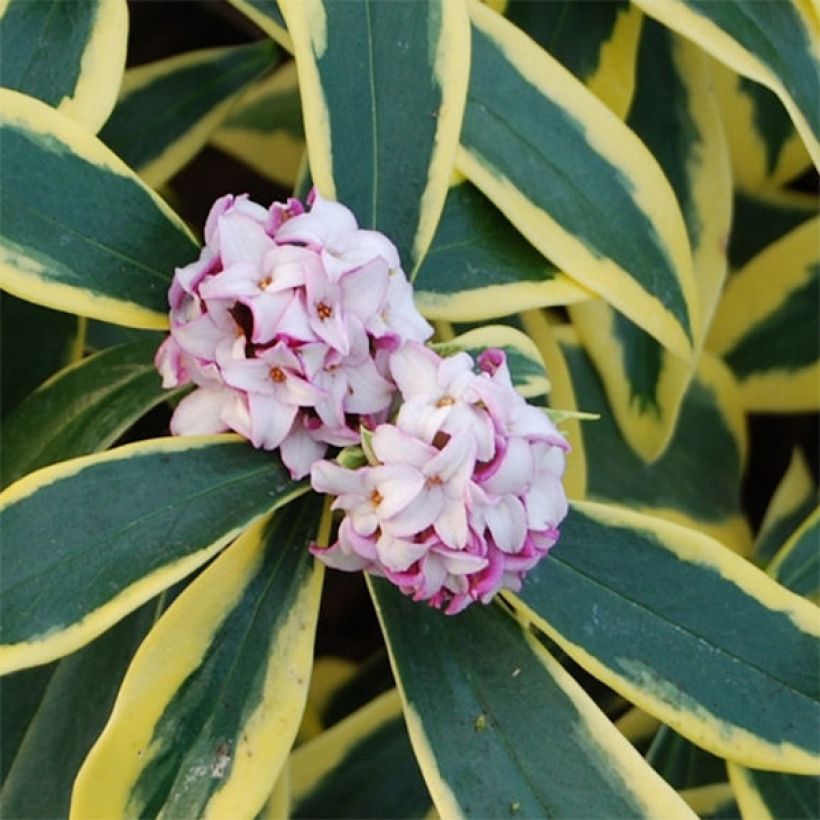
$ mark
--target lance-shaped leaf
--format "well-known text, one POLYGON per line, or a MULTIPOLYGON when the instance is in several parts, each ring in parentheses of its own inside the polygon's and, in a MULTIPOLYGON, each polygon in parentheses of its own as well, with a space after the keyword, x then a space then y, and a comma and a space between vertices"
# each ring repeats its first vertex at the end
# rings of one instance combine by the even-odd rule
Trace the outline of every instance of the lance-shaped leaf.
POLYGON ((230 4, 256 24, 258 27, 287 51, 293 54, 293 44, 278 4, 277 0, 229 0, 230 4))
MULTIPOLYGON (((570 414, 587 409, 578 403, 570 371, 565 357, 556 338, 555 329, 551 326, 543 311, 533 310, 520 315, 524 329, 536 345, 545 363, 551 384, 550 407, 556 410, 568 411, 570 414)), ((571 416, 561 423, 560 428, 572 448, 567 456, 564 484, 568 497, 575 499, 580 499, 586 497, 588 481, 584 439, 579 420, 571 416)))
POLYGON ((33 470, 58 462, 104 449, 110 445, 149 409, 168 398, 152 360, 157 347, 152 339, 102 351, 82 360, 58 373, 33 393, 11 414, 3 419, 0 428, 0 446, 3 456, 0 466, 0 485, 5 486, 33 470))
POLYGON ((581 424, 588 471, 587 496, 641 510, 701 530, 742 554, 748 554, 752 540, 748 524, 741 512, 740 493, 747 448, 745 422, 736 383, 727 369, 715 356, 704 354, 683 403, 674 435, 664 454, 652 464, 647 464, 631 450, 615 424, 601 382, 571 328, 559 332, 561 348, 569 367, 578 406, 585 411, 600 414, 599 419, 581 424), (711 475, 709 483, 693 479, 700 475, 711 475))
POLYGON ((739 190, 735 192, 732 228, 728 250, 731 269, 737 271, 768 246, 817 214, 819 203, 816 195, 787 190, 757 192, 751 195, 739 190))
POLYGON ((321 0, 308 5, 297 0, 283 0, 281 7, 293 39, 301 93, 311 173, 320 193, 348 205, 362 226, 382 231, 395 243, 408 275, 413 273, 430 245, 444 204, 464 109, 469 71, 469 26, 465 3, 436 0, 394 0, 388 3, 366 0, 338 3, 321 0))
POLYGON ((749 769, 729 763, 728 770, 731 784, 743 817, 758 820, 772 820, 776 818, 789 818, 789 820, 812 820, 820 815, 820 778, 784 774, 749 769))
POLYGON ((650 768, 571 677, 531 635, 527 635, 499 606, 475 606, 454 618, 413 602, 382 580, 372 580, 371 588, 402 697, 409 736, 435 805, 441 817, 493 817, 598 816, 602 817, 691 816, 676 795, 650 768))
POLYGON ((505 16, 524 31, 579 79, 620 118, 625 118, 634 92, 636 59, 643 15, 638 8, 625 0, 588 0, 582 4, 569 0, 546 3, 535 0, 511 0, 504 10, 505 16))
POLYGON ((477 321, 506 316, 524 309, 568 304, 590 298, 591 294, 553 266, 519 234, 482 193, 468 182, 463 181, 450 188, 435 237, 414 281, 416 305, 427 318, 454 321, 477 321))
POLYGON ((739 820, 740 815, 731 785, 727 782, 722 782, 699 787, 694 787, 679 791, 680 795, 701 820, 739 820))
POLYGON ((99 130, 114 106, 125 64, 128 29, 128 12, 125 0, 77 0, 67 3, 62 0, 5 0, 0 11, 0 74, 3 86, 42 100, 93 133, 99 130))
POLYGON ((779 0, 761 0, 751 3, 740 0, 723 0, 717 3, 706 0, 636 0, 637 4, 649 15, 694 41, 714 57, 739 73, 769 88, 779 97, 795 124, 816 164, 820 164, 820 62, 818 58, 818 24, 815 11, 809 3, 800 2, 786 3, 779 0))
POLYGON ((777 584, 756 567, 702 533, 632 511, 593 502, 577 502, 562 526, 561 539, 548 558, 530 573, 521 593, 510 598, 524 618, 534 622, 578 663, 618 692, 704 749, 746 765, 796 773, 820 774, 820 739, 815 729, 820 715, 817 667, 820 656, 820 626, 816 607, 777 584))
POLYGON ((205 144, 208 138, 226 116, 242 91, 258 76, 275 63, 278 51, 272 42, 265 41, 248 45, 194 51, 130 69, 125 76, 119 101, 100 134, 100 139, 141 176, 146 183, 155 188, 164 183, 189 161, 205 144))
POLYGON ((106 722, 123 676, 139 644, 152 625, 159 611, 157 604, 148 603, 85 648, 60 662, 51 678, 41 703, 21 745, 0 795, 0 809, 5 817, 67 817, 73 783, 81 764, 106 722))
POLYGON ((0 669, 3 673, 52 660, 82 646, 158 592, 176 582, 210 559, 255 518, 287 502, 306 489, 292 480, 274 455, 253 449, 234 435, 154 439, 43 468, 10 486, 0 496, 3 574, 0 578, 0 669))
POLYGON ((801 451, 795 448, 786 472, 780 481, 768 505, 756 539, 751 557, 758 565, 767 566, 776 554, 813 510, 818 502, 817 489, 805 458, 801 451))
POLYGON ((356 675, 357 666, 352 660, 332 655, 328 655, 317 658, 314 664, 305 708, 298 734, 298 742, 305 743, 323 732, 326 726, 323 720, 323 714, 328 702, 337 690, 356 675))
MULTIPOLYGON (((650 148, 670 181, 683 212, 692 253, 703 331, 715 310, 727 266, 725 247, 731 221, 732 183, 725 140, 705 58, 701 50, 649 19, 641 36, 637 90, 627 122, 650 148)), ((693 370, 691 364, 664 350, 660 344, 635 324, 600 300, 579 304, 571 309, 572 319, 604 383, 614 416, 626 441, 645 461, 653 461, 661 454, 670 441, 693 370)))
POLYGON ((15 295, 42 305, 134 327, 157 328, 167 327, 167 292, 175 267, 195 259, 198 248, 190 233, 167 205, 140 181, 132 171, 95 137, 42 102, 4 89, 0 93, 0 136, 3 146, 0 180, 3 194, 0 216, 0 286, 15 295))
POLYGON ((646 759, 667 782, 678 790, 726 782, 726 769, 724 760, 696 746, 673 730, 668 726, 661 726, 646 753, 646 759))
POLYGON ((504 351, 512 382, 520 394, 529 399, 549 393, 550 385, 542 357, 536 345, 527 335, 512 327, 505 325, 489 325, 465 332, 437 346, 443 355, 447 355, 450 350, 464 350, 475 359, 484 351, 492 348, 504 351))
POLYGON ((660 721, 636 707, 632 707, 615 721, 616 728, 639 750, 648 745, 660 727, 660 721))
POLYGON ((0 400, 3 418, 47 378, 66 365, 80 358, 83 346, 84 322, 73 315, 46 309, 14 297, 7 293, 0 292, 0 348, 3 358, 0 374, 0 400))
POLYGON ((290 765, 293 807, 290 816, 294 818, 334 817, 425 818, 431 807, 431 800, 412 750, 402 715, 401 701, 395 689, 391 689, 293 753, 290 765))
POLYGON ((457 162, 459 169, 500 208, 522 234, 565 273, 600 295, 670 349, 687 358, 697 335, 698 317, 690 251, 683 219, 668 182, 643 142, 574 77, 512 24, 477 2, 470 7, 473 26, 470 86, 457 162))
POLYGON ((289 61, 270 76, 252 86, 242 98, 210 139, 211 144, 233 157, 243 162, 262 175, 287 188, 294 188, 305 148, 301 109, 295 62, 289 61))
POLYGON ((251 527, 179 596, 145 639, 128 670, 108 724, 80 770, 72 798, 71 817, 169 816, 174 817, 254 817, 268 798, 294 741, 306 698, 322 584, 322 566, 308 553, 322 499, 313 494, 288 515, 276 515, 251 527))
POLYGON ((712 61, 712 72, 722 114, 723 123, 730 149, 734 182, 741 189, 749 192, 776 188, 797 177, 811 167, 811 160, 785 109, 775 95, 765 87, 737 74, 718 62, 712 61))
POLYGON ((729 281, 722 299, 708 340, 709 346, 723 357, 738 379, 745 409, 755 412, 803 412, 817 410, 820 405, 820 395, 817 388, 820 378, 820 339, 816 331, 817 306, 820 301, 820 245, 817 240, 820 227, 820 218, 816 217, 801 225, 757 255, 729 281))
POLYGON ((260 812, 256 816, 255 820, 279 820, 290 817, 290 782, 289 767, 286 763, 279 776, 273 789, 260 812))
POLYGON ((816 602, 820 599, 820 555, 817 548, 820 543, 820 508, 816 508, 797 529, 772 560, 767 570, 777 581, 798 594, 816 602))

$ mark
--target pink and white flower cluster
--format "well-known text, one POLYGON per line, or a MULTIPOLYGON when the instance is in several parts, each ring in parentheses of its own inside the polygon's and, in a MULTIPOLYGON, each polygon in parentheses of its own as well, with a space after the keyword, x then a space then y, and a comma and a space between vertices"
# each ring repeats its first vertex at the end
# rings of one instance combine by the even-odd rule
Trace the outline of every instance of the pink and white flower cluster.
POLYGON ((425 341, 433 331, 414 306, 411 287, 402 270, 395 246, 380 232, 359 229, 349 209, 313 194, 308 212, 296 198, 264 208, 243 196, 224 196, 213 205, 205 227, 205 245, 198 260, 177 270, 169 293, 171 331, 155 357, 166 388, 194 382, 196 389, 179 403, 170 425, 174 434, 205 434, 233 430, 248 438, 257 447, 281 450, 281 457, 295 479, 304 477, 330 445, 344 446, 359 442, 362 420, 371 426, 386 420, 396 391, 388 367, 389 355, 407 341, 425 341))
POLYGON ((417 342, 407 342, 389 358, 390 373, 404 398, 394 422, 379 424, 365 442, 371 464, 352 470, 330 461, 318 461, 310 472, 313 489, 337 496, 332 507, 345 511, 336 542, 328 548, 311 547, 314 554, 329 566, 347 570, 363 569, 390 580, 407 594, 454 615, 476 600, 487 603, 500 588, 519 590, 522 579, 558 539, 558 526, 568 510, 562 480, 568 444, 545 413, 527 403, 514 389, 502 350, 487 350, 478 358, 478 373, 466 352, 444 358, 417 342))

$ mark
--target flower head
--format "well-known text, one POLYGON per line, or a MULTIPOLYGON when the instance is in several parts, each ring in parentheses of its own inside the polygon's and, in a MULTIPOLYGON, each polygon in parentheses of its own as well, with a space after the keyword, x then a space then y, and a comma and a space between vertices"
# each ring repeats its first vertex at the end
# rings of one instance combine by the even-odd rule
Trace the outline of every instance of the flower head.
POLYGON ((180 402, 170 425, 175 434, 210 433, 235 430, 263 449, 278 449, 294 478, 304 477, 330 444, 342 446, 358 441, 361 420, 386 418, 396 390, 384 351, 398 348, 406 341, 424 342, 433 331, 413 305, 412 292, 392 243, 379 232, 360 230, 350 210, 311 193, 308 210, 295 198, 265 208, 243 196, 226 195, 213 204, 205 226, 205 245, 198 260, 176 270, 169 294, 171 332, 156 354, 156 363, 166 388, 191 383, 197 388, 180 402))
POLYGON ((390 357, 390 372, 405 399, 392 423, 378 425, 367 443, 374 463, 353 470, 328 461, 317 462, 310 473, 314 489, 336 496, 333 508, 345 511, 336 542, 328 548, 312 547, 313 553, 330 566, 351 570, 365 569, 390 580, 409 595, 456 614, 474 601, 489 602, 500 588, 519 589, 524 576, 558 539, 558 527, 568 509, 561 480, 568 444, 545 413, 527 404, 513 388, 502 350, 485 351, 476 363, 465 353, 444 359, 418 343, 409 342, 390 357))

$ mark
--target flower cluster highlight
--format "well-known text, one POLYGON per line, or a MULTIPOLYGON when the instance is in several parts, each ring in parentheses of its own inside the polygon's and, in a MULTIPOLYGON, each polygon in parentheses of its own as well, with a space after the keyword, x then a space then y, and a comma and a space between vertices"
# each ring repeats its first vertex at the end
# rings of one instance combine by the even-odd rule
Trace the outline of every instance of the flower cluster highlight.
POLYGON ((165 388, 193 382, 197 388, 180 402, 171 421, 172 434, 206 434, 232 430, 248 438, 256 448, 277 449, 294 478, 306 477, 313 463, 324 455, 328 445, 345 446, 359 441, 359 424, 385 421, 395 392, 387 366, 388 355, 408 340, 425 341, 433 331, 414 306, 411 287, 401 267, 395 246, 381 233, 360 229, 349 209, 312 193, 308 212, 296 198, 266 209, 243 196, 224 196, 213 205, 205 227, 205 245, 198 260, 177 270, 169 293, 171 332, 155 357, 165 388))

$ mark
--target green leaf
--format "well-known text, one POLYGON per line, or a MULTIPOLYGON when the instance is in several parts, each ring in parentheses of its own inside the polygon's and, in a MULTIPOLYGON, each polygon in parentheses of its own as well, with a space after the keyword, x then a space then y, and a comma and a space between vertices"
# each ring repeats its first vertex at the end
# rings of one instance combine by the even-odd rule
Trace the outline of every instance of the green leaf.
POLYGON ((748 192, 773 190, 799 176, 811 167, 811 160, 785 109, 775 95, 764 86, 740 76, 717 62, 712 62, 712 70, 730 150, 734 182, 739 189, 748 192))
POLYGON ((752 3, 741 0, 637 0, 637 4, 649 15, 692 40, 718 60, 729 66, 740 74, 766 86, 778 96, 794 122, 816 164, 820 164, 820 63, 817 57, 818 24, 812 4, 803 2, 787 3, 776 0, 758 0, 752 3))
POLYGON ((0 795, 0 810, 4 817, 67 817, 73 782, 83 760, 105 724, 122 678, 135 650, 155 619, 158 605, 150 602, 80 651, 60 662, 49 682, 41 703, 21 745, 0 795))
MULTIPOLYGON (((3 418, 47 378, 81 355, 83 343, 83 323, 74 315, 49 310, 0 292, 0 347, 3 356, 0 372, 0 398, 3 418), (32 344, 32 338, 36 335, 37 342, 32 344)), ((4 447, 3 461, 7 457, 4 447)))
POLYGON ((815 507, 814 511, 801 524, 771 561, 767 570, 779 583, 796 593, 816 602, 820 601, 820 554, 817 549, 820 542, 820 507, 815 507))
POLYGON ((699 329, 691 256, 684 223, 673 192, 652 156, 637 136, 571 74, 511 24, 479 3, 470 5, 473 27, 470 87, 457 161, 458 168, 500 208, 520 232, 565 273, 601 296, 671 350, 688 359, 699 329))
POLYGON ((786 472, 780 481, 768 505, 756 539, 751 557, 758 565, 766 567, 776 554, 813 510, 818 503, 818 495, 814 480, 802 452, 796 448, 793 452, 786 472))
POLYGON ((271 454, 255 450, 236 436, 225 435, 155 439, 46 467, 13 484, 0 495, 0 524, 3 534, 0 586, 0 669, 3 673, 49 661, 80 647, 153 596, 209 560, 255 518, 282 505, 304 491, 271 454))
POLYGON ((308 5, 297 0, 283 1, 281 5, 294 43, 312 177, 322 195, 342 202, 351 209, 362 226, 382 231, 395 243, 408 275, 414 272, 430 245, 445 201, 464 108, 469 70, 469 27, 464 3, 437 0, 351 0, 341 3, 318 0, 308 5))
POLYGON ((293 44, 282 14, 279 9, 277 0, 228 0, 230 4, 256 24, 261 30, 275 41, 289 53, 293 54, 293 44))
POLYGON ((455 321, 480 321, 508 315, 527 308, 567 304, 589 298, 591 294, 560 272, 526 241, 476 188, 466 181, 449 188, 443 213, 431 246, 414 280, 416 305, 427 318, 455 321))
POLYGON ((10 415, 4 418, 0 427, 0 446, 4 455, 0 464, 0 485, 5 486, 32 471, 56 462, 102 450, 109 446, 148 410, 168 398, 152 360, 157 347, 151 339, 101 351, 80 361, 57 374, 33 393, 10 415))
POLYGON ((540 0, 510 0, 504 11, 506 17, 524 31, 580 80, 619 117, 625 118, 634 92, 636 58, 641 29, 642 15, 639 9, 625 0, 587 0, 582 4, 572 0, 555 0, 547 4, 540 0))
POLYGON ((576 502, 562 527, 561 539, 545 561, 530 573, 519 596, 509 596, 524 618, 531 620, 588 671, 641 708, 654 715, 694 743, 716 754, 750 766, 797 773, 820 773, 820 739, 815 731, 820 713, 817 669, 820 653, 817 608, 777 584, 757 568, 702 533, 621 508, 590 502, 576 502))
POLYGON ((400 699, 395 689, 391 689, 308 743, 298 748, 291 757, 290 770, 293 807, 289 815, 294 818, 332 817, 337 818, 425 818, 431 807, 431 801, 413 753, 402 716, 400 699))
POLYGON ((322 567, 307 551, 323 501, 313 494, 287 513, 264 520, 250 528, 182 593, 152 629, 130 665, 107 726, 80 770, 73 794, 71 816, 87 817, 162 816, 171 817, 254 817, 270 795, 295 738, 307 693, 322 583, 322 567))
POLYGON ((773 818, 787 818, 791 820, 813 820, 820 815, 820 778, 792 775, 748 769, 729 763, 728 768, 730 780, 733 788, 743 817, 758 820, 769 820, 773 818))
POLYGON ((0 74, 3 86, 42 100, 93 133, 99 130, 114 106, 125 64, 128 29, 128 10, 124 0, 73 0, 69 3, 59 0, 6 0, 0 13, 0 74))
MULTIPOLYGON (((727 266, 725 240, 731 225, 732 182, 723 133, 705 57, 697 48, 650 19, 645 24, 640 46, 637 89, 627 123, 645 141, 670 181, 683 213, 692 253, 703 330, 717 305, 727 266)), ((632 449, 648 462, 657 459, 669 444, 693 370, 692 365, 669 353, 645 331, 600 300, 575 305, 569 313, 603 381, 618 426, 632 449)))
POLYGON ((46 306, 133 327, 160 328, 167 326, 167 292, 175 267, 196 258, 197 244, 175 214, 96 138, 41 102, 4 89, 0 93, 0 137, 3 147, 0 181, 3 193, 0 215, 0 285, 14 295, 46 306))
POLYGON ((729 783, 723 782, 681 790, 680 795, 701 820, 740 820, 741 816, 735 800, 734 793, 729 783))
POLYGON ((683 403, 674 435, 664 454, 652 464, 647 464, 632 451, 616 427, 600 379, 570 328, 559 332, 561 350, 570 369, 577 405, 587 411, 600 414, 600 419, 580 425, 588 471, 587 495, 591 498, 620 504, 690 526, 716 538, 742 554, 747 554, 751 546, 751 532, 741 511, 740 494, 746 455, 746 429, 736 384, 725 366, 715 357, 705 353, 683 403), (694 480, 697 475, 710 475, 709 482, 694 480))
POLYGON ((161 331, 144 330, 111 324, 95 320, 87 320, 85 344, 88 351, 99 351, 103 349, 136 342, 148 339, 152 339, 157 349, 167 334, 161 331))
POLYGON ((411 742, 436 807, 441 817, 546 817, 595 816, 600 817, 691 816, 673 792, 654 773, 577 684, 531 635, 527 634, 497 606, 475 606, 454 618, 409 600, 384 580, 371 580, 371 588, 402 697, 411 742), (549 777, 549 772, 560 772, 560 778, 549 777))
POLYGON ((100 133, 100 139, 143 178, 146 183, 155 188, 166 181, 195 156, 226 116, 244 89, 259 75, 274 64, 277 58, 277 49, 270 40, 254 44, 194 51, 131 69, 126 73, 120 98, 111 116, 100 133))
POLYGON ((820 246, 817 241, 820 216, 805 222, 755 256, 729 281, 719 307, 708 341, 710 348, 722 356, 738 379, 743 403, 747 410, 755 412, 806 412, 820 409, 820 396, 817 387, 820 376, 820 338, 816 332, 816 310, 820 297, 820 246))
POLYGON ((646 759, 670 785, 679 790, 726 782, 726 766, 722 759, 699 748, 667 726, 660 726, 646 755, 646 759))
POLYGON ((250 88, 210 139, 211 144, 247 165, 263 176, 289 189, 295 188, 299 168, 305 152, 304 131, 295 62, 290 61, 269 76, 250 88))

